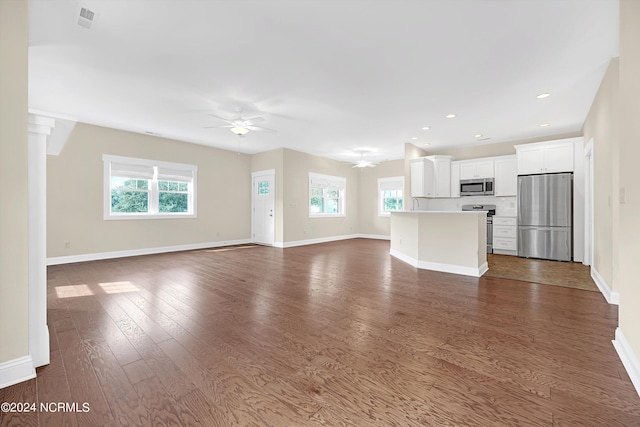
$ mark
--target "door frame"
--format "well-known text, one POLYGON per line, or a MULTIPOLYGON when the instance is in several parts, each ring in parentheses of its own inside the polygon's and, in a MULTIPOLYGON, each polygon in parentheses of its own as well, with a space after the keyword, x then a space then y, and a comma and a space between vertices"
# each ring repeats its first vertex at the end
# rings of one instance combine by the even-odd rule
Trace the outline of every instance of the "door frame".
POLYGON ((592 137, 584 147, 584 169, 585 201, 585 217, 584 230, 585 234, 584 243, 584 255, 583 264, 589 266, 593 266, 594 242, 594 205, 593 182, 594 150, 594 141, 592 137))
POLYGON ((254 181, 255 177, 260 176, 267 175, 271 175, 273 184, 271 194, 273 201, 273 217, 274 223, 273 232, 272 245, 275 244, 275 223, 276 217, 275 194, 276 190, 275 179, 275 169, 267 169, 269 170, 257 171, 251 173, 251 241, 256 244, 254 235, 255 231, 255 206, 254 181))

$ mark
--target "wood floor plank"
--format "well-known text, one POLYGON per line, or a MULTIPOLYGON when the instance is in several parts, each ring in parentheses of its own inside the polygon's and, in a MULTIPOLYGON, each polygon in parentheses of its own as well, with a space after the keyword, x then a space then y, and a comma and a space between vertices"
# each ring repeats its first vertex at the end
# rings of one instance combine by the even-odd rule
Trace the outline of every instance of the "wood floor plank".
MULTIPOLYGON (((398 425, 479 426, 509 425, 564 426, 640 425, 640 399, 611 343, 617 324, 617 307, 608 305, 600 293, 565 286, 587 278, 572 274, 583 267, 559 262, 551 267, 565 283, 537 284, 526 259, 507 264, 519 280, 487 276, 477 278, 415 269, 389 255, 389 242, 366 239, 351 240, 284 249, 260 246, 191 251, 53 266, 48 268, 48 318, 51 341, 51 364, 38 370, 38 379, 0 390, 0 400, 30 398, 38 401, 89 402, 90 413, 0 414, 0 425, 130 425, 231 426, 235 425, 356 426, 398 425)), ((513 258, 495 257, 494 263, 513 258)))

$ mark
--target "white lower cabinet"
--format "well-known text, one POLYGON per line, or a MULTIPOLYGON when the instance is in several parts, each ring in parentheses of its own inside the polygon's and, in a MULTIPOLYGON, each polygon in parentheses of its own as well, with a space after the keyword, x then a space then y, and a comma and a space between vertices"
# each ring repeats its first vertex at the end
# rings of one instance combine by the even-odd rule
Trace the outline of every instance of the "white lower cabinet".
POLYGON ((493 254, 513 255, 517 255, 517 221, 516 217, 493 216, 493 254))

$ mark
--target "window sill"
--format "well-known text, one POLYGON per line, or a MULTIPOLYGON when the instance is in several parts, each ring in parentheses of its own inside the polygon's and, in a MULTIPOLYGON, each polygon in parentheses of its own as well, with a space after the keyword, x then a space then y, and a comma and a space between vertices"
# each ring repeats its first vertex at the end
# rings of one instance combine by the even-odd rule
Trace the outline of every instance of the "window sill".
POLYGON ((104 216, 104 220, 139 220, 162 219, 190 219, 197 218, 197 214, 191 214, 178 213, 174 214, 147 214, 137 215, 133 214, 113 215, 108 215, 104 216))

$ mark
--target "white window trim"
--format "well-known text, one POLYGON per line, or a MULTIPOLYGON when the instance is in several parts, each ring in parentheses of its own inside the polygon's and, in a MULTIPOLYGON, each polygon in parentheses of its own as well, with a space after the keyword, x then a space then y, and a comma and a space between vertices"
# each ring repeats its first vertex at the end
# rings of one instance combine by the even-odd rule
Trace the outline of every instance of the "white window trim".
MULTIPOLYGON (((157 219, 197 218, 197 165, 193 165, 153 160, 127 157, 103 154, 103 220, 129 220, 134 219, 138 220, 157 219), (119 163, 157 167, 162 167, 170 169, 189 171, 193 172, 193 179, 191 183, 192 191, 190 194, 192 212, 186 213, 135 213, 115 214, 111 213, 111 175, 110 166, 112 162, 119 163)), ((149 188, 149 205, 150 209, 154 205, 157 211, 157 188, 149 188)))
MULTIPOLYGON (((403 207, 405 207, 406 197, 404 182, 404 176, 397 176, 399 177, 378 178, 377 192, 378 194, 377 198, 378 212, 378 217, 390 217, 391 211, 383 211, 382 206, 383 206, 383 202, 381 194, 382 189, 381 187, 383 183, 391 183, 401 182, 401 185, 403 197, 403 207)), ((401 212, 400 210, 395 212, 401 212)))
POLYGON ((308 177, 308 189, 307 206, 309 214, 309 218, 327 218, 346 217, 346 189, 347 179, 344 177, 340 177, 309 172, 308 177), (311 213, 311 197, 312 179, 326 180, 330 182, 339 183, 343 185, 342 209, 342 213, 311 213))

